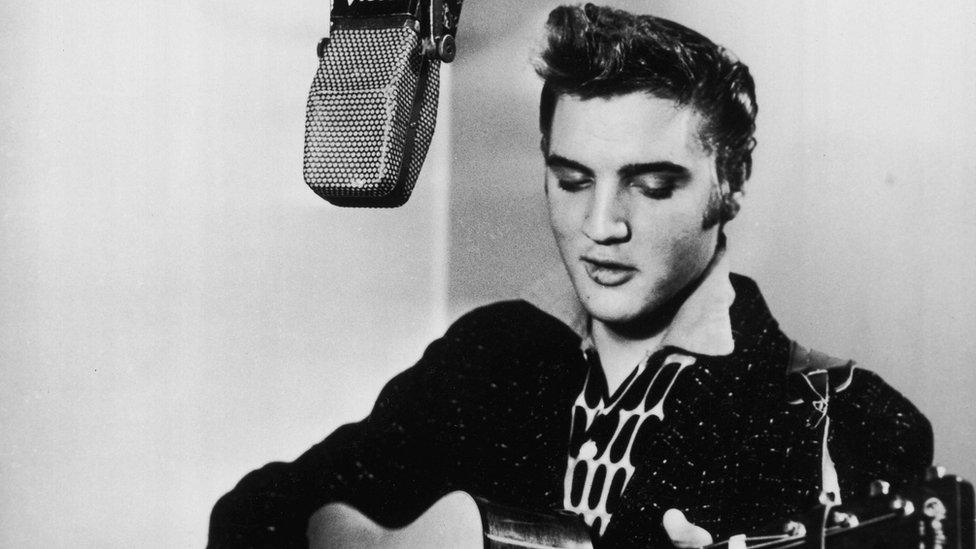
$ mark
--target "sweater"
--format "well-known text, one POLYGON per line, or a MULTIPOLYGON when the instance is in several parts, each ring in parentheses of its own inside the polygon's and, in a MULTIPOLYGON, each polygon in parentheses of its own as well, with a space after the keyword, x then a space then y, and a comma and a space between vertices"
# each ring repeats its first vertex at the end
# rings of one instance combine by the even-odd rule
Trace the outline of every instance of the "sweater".
MULTIPOLYGON (((217 502, 211 515, 210 547, 305 547, 307 519, 324 503, 346 501, 387 528, 407 525, 443 495, 460 489, 502 504, 536 510, 562 509, 573 405, 588 376, 579 335, 563 322, 524 301, 506 301, 476 309, 456 321, 441 338, 433 342, 414 366, 393 378, 381 392, 368 418, 340 428, 291 463, 271 463, 249 474, 217 502)), ((665 421, 637 434, 631 457, 636 469, 596 547, 670 547, 660 522, 664 510, 676 507, 718 539, 758 529, 767 523, 814 505, 821 487, 823 436, 805 407, 791 404, 787 372, 791 342, 779 328, 753 280, 731 274, 735 297, 729 311, 736 350, 727 356, 700 356, 677 378, 664 403, 665 421)), ((919 480, 932 459, 932 432, 927 419, 906 399, 870 371, 858 368, 829 404, 830 431, 827 442, 844 498, 864 495, 873 479, 885 479, 895 487, 919 480)), ((673 349, 663 348, 649 362, 660 363, 673 349)))

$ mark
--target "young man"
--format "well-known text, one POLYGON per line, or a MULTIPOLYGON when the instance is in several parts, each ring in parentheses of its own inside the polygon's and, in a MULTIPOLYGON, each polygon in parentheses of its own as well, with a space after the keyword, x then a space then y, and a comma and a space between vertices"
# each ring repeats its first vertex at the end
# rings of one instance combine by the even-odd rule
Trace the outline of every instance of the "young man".
POLYGON ((447 492, 463 490, 503 504, 538 510, 566 509, 583 517, 599 547, 697 546, 757 527, 814 504, 822 490, 844 498, 865 494, 870 481, 880 477, 896 484, 916 481, 931 460, 932 444, 929 422, 906 400, 871 373, 797 346, 779 330, 753 281, 728 272, 722 227, 736 215, 741 189, 750 172, 756 107, 753 81, 746 66, 701 35, 670 21, 587 5, 554 9, 548 24, 549 40, 538 70, 545 81, 540 110, 546 193, 553 231, 570 283, 546 280, 530 299, 493 304, 465 315, 427 349, 421 361, 389 382, 366 420, 342 427, 291 464, 273 463, 245 477, 213 510, 211 545, 303 546, 309 517, 327 502, 344 501, 385 525, 406 525, 447 492))

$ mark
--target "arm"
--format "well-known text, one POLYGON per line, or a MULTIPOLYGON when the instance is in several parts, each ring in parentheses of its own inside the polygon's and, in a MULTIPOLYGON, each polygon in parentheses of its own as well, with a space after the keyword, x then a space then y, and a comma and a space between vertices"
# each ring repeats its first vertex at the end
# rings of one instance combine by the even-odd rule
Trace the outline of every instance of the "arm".
POLYGON ((560 501, 565 463, 565 439, 570 419, 570 407, 582 382, 585 365, 579 354, 579 338, 570 328, 526 302, 501 302, 474 311, 455 322, 444 336, 430 345, 417 365, 394 378, 383 390, 369 416, 360 423, 344 426, 292 463, 273 463, 246 476, 237 487, 218 502, 212 514, 210 544, 214 547, 259 546, 304 547, 308 517, 328 502, 347 502, 385 527, 403 526, 415 519, 439 497, 453 490, 466 490, 502 503, 543 510, 560 501))
POLYGON ((310 514, 329 501, 344 501, 385 523, 405 522, 434 500, 442 490, 443 474, 437 474, 444 455, 442 450, 449 435, 449 415, 443 413, 435 394, 445 375, 441 366, 452 353, 444 340, 438 340, 429 347, 418 364, 392 379, 381 392, 369 416, 360 422, 343 426, 291 463, 271 463, 245 476, 234 489, 217 502, 211 515, 209 547, 306 547, 306 525, 310 514))

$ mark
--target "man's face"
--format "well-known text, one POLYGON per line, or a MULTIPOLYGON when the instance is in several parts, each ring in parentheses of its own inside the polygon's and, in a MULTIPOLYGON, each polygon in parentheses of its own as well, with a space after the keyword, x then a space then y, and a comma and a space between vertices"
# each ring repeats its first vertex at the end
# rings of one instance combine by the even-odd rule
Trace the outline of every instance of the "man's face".
POLYGON ((551 126, 545 183, 551 224, 562 258, 583 306, 594 319, 610 327, 634 327, 634 322, 653 318, 654 313, 701 274, 713 256, 717 246, 719 227, 716 223, 705 229, 704 219, 719 192, 714 155, 705 152, 698 137, 699 118, 691 107, 678 107, 675 102, 640 93, 585 100, 562 94, 556 105, 551 126))

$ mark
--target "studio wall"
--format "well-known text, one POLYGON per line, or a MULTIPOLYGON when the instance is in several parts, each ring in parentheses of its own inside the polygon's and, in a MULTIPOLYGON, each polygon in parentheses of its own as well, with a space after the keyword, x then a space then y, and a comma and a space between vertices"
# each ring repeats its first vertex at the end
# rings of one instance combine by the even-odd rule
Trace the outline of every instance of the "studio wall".
POLYGON ((416 359, 446 321, 447 138, 438 135, 412 201, 397 210, 346 210, 328 205, 303 184, 302 169, 305 100, 318 62, 315 48, 326 27, 327 2, 129 2, 101 0, 92 2, 7 2, 0 9, 0 467, 0 547, 203 547, 212 504, 247 472, 271 461, 291 460, 341 424, 365 416, 384 381, 416 359))
MULTIPOLYGON (((733 269, 755 278, 787 335, 825 352, 853 359, 878 373, 919 405, 935 425, 936 461, 968 477, 976 477, 976 420, 970 395, 976 388, 976 343, 971 335, 976 327, 976 105, 976 9, 969 1, 930 2, 753 1, 705 2, 633 0, 612 3, 629 10, 650 12, 686 24, 729 48, 748 64, 756 81, 759 110, 753 172, 740 215, 727 227, 733 269)), ((453 315, 479 304, 513 296, 559 262, 548 229, 542 189, 543 165, 538 149, 537 104, 541 84, 531 68, 547 13, 558 1, 526 3, 512 0, 471 7, 461 30, 465 43, 455 72, 455 150, 451 191, 450 306, 453 315)))

